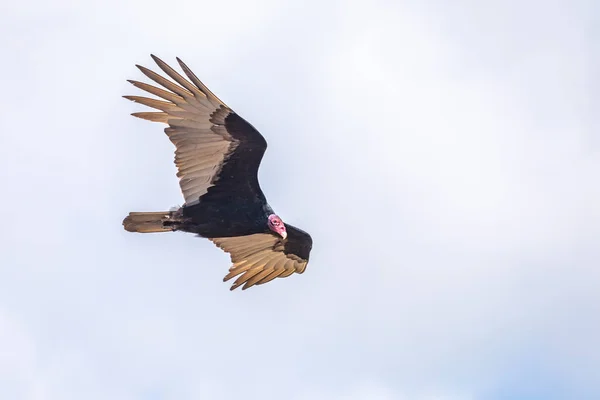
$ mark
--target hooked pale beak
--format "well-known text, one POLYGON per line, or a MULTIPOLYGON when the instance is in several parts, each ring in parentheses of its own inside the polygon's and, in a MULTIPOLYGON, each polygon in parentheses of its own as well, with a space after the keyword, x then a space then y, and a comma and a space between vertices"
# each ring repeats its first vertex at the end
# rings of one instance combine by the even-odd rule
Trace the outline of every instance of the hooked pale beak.
POLYGON ((287 237, 287 233, 288 232, 284 231, 282 232, 281 233, 282 238, 284 241, 287 237))

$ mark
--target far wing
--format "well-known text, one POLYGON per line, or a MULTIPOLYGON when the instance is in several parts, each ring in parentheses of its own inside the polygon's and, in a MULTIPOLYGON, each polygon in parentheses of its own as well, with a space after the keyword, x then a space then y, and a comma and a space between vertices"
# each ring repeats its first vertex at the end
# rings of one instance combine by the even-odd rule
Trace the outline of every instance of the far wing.
POLYGON ((140 112, 131 114, 142 119, 169 124, 165 132, 176 148, 175 157, 181 189, 187 206, 197 204, 202 196, 206 194, 211 187, 217 186, 224 195, 234 192, 238 195, 251 196, 263 196, 258 183, 257 172, 267 145, 265 140, 260 133, 213 94, 179 58, 176 58, 189 80, 186 79, 156 56, 151 55, 155 62, 174 82, 142 66, 137 66, 144 74, 167 90, 137 81, 129 81, 135 86, 164 100, 135 96, 123 96, 130 100, 160 110, 159 112, 140 112))
POLYGON ((263 233, 236 237, 210 238, 214 243, 226 252, 230 254, 233 264, 230 268, 230 272, 225 276, 224 281, 240 275, 232 286, 231 291, 244 284, 242 291, 254 285, 260 285, 268 282, 278 277, 287 277, 294 273, 302 274, 307 266, 312 245, 312 239, 308 234, 290 225, 286 225, 288 235, 285 241, 271 233, 263 233))

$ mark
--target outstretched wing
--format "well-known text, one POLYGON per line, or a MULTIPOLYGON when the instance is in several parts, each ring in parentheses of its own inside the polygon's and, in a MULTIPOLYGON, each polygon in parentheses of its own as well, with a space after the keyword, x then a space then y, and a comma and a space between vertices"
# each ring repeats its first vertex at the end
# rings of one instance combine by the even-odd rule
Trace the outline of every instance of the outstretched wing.
POLYGON ((174 82, 142 66, 136 65, 146 76, 163 87, 163 89, 145 83, 129 80, 133 85, 164 100, 137 96, 123 96, 128 99, 161 111, 155 112, 138 112, 131 115, 144 119, 169 125, 164 131, 175 146, 175 161, 178 171, 177 175, 180 179, 180 186, 187 206, 197 204, 210 188, 215 186, 219 193, 226 196, 233 195, 265 199, 257 179, 258 169, 267 146, 265 139, 256 129, 232 110, 211 92, 179 58, 176 59, 189 80, 185 78, 157 57, 152 55, 155 62, 174 82))
POLYGON ((254 285, 260 285, 268 282, 278 277, 280 278, 287 277, 294 273, 302 274, 307 266, 312 245, 312 239, 309 234, 286 223, 287 237, 284 241, 274 234, 264 233, 234 237, 213 238, 209 239, 230 255, 233 264, 228 273, 224 278, 224 282, 240 275, 232 285, 231 291, 244 284, 242 291, 254 285))

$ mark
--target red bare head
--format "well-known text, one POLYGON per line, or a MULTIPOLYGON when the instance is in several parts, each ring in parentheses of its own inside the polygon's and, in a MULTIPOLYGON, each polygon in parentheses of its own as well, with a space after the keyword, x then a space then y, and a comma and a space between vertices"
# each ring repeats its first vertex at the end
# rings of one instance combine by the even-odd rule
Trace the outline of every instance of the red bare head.
POLYGON ((287 235, 287 233, 285 225, 278 215, 274 215, 276 214, 271 214, 268 218, 268 223, 269 229, 279 235, 284 239, 286 239, 287 235))

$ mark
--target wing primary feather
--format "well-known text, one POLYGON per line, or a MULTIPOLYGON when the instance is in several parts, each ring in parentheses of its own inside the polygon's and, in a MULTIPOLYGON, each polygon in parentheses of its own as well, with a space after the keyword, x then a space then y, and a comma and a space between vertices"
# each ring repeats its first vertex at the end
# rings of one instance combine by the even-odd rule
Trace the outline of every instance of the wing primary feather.
POLYGON ((232 291, 236 289, 238 287, 246 282, 254 276, 262 271, 262 266, 257 266, 254 268, 249 270, 239 277, 234 283, 230 289, 232 291))
POLYGON ((206 96, 215 102, 224 106, 228 108, 216 95, 209 90, 191 70, 178 56, 177 61, 184 72, 188 77, 204 94, 206 96))
POLYGON ((224 282, 225 282, 238 275, 251 269, 256 267, 256 265, 262 263, 265 256, 263 253, 261 256, 249 262, 248 263, 248 259, 236 264, 230 268, 230 272, 224 277, 224 282))
POLYGON ((173 102, 173 103, 177 104, 184 101, 182 97, 167 91, 145 83, 137 81, 131 80, 127 80, 136 87, 150 93, 169 101, 173 102))
POLYGON ((193 85, 177 72, 167 64, 158 57, 152 54, 150 55, 153 59, 162 70, 178 83, 184 87, 192 93, 199 92, 204 95, 198 88, 193 85))
MULTIPOLYGON (((125 95, 123 98, 127 99, 136 103, 142 104, 152 108, 167 112, 178 110, 178 106, 170 102, 148 98, 139 96, 135 96, 125 95)), ((174 116, 178 117, 177 115, 174 116)))
POLYGON ((237 268, 233 269, 223 278, 223 282, 226 282, 236 276, 246 271, 252 267, 250 266, 248 266, 245 270, 242 266, 242 268, 237 268))
POLYGON ((255 275, 246 282, 242 288, 242 290, 245 290, 254 285, 261 280, 272 273, 274 271, 274 267, 273 267, 265 269, 256 275, 255 275))
POLYGON ((253 286, 254 284, 270 274, 270 273, 274 271, 277 264, 279 263, 280 259, 276 254, 271 253, 267 257, 266 262, 261 266, 262 270, 261 272, 251 277, 246 283, 242 289, 243 291, 249 287, 253 286))
POLYGON ((168 114, 163 112, 138 112, 130 114, 132 115, 132 116, 154 122, 161 122, 167 124, 168 124, 169 117, 170 118, 168 114))
POLYGON ((190 92, 163 77, 151 70, 147 68, 140 65, 136 65, 137 68, 149 78, 182 97, 190 96, 190 97, 194 96, 190 92))
POLYGON ((275 269, 273 272, 260 281, 255 284, 257 285, 261 285, 267 283, 283 274, 286 271, 283 269, 275 269))

